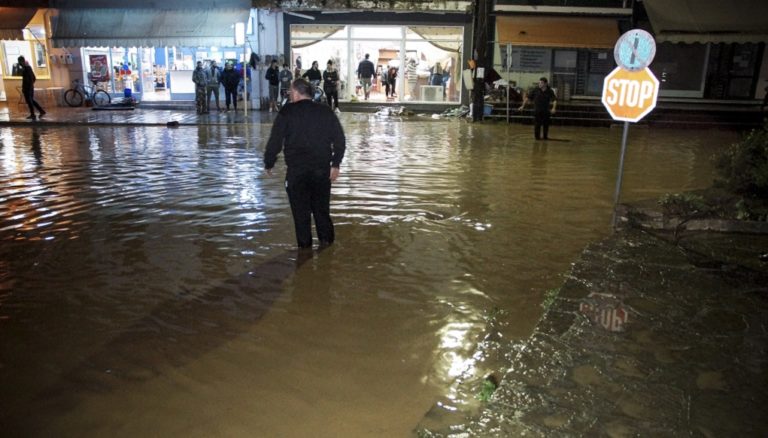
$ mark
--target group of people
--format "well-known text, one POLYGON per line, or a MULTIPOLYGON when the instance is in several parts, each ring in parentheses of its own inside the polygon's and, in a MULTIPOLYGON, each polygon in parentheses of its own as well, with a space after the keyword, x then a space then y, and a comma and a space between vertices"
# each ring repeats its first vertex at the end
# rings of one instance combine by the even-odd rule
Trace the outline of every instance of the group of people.
POLYGON ((237 92, 241 77, 231 62, 226 62, 224 70, 220 69, 215 61, 211 61, 208 67, 204 67, 203 62, 198 60, 192 79, 195 85, 196 109, 198 114, 209 114, 211 107, 211 96, 215 98, 216 109, 221 111, 220 100, 220 87, 223 86, 225 94, 225 103, 226 107, 224 111, 229 111, 231 104, 236 112, 237 110, 237 92))
MULTIPOLYGON (((328 106, 334 111, 338 111, 338 91, 340 83, 340 78, 339 73, 333 60, 328 60, 325 71, 321 72, 317 61, 313 61, 310 68, 299 77, 305 80, 313 87, 311 98, 314 99, 316 94, 315 91, 316 87, 320 86, 321 82, 328 106)), ((278 99, 282 100, 289 98, 291 83, 294 77, 294 75, 287 64, 283 64, 283 70, 279 70, 277 60, 272 60, 269 67, 266 72, 265 77, 269 85, 269 112, 278 111, 278 99)), ((301 73, 297 68, 296 77, 301 73)), ((300 61, 297 58, 297 65, 300 61)))

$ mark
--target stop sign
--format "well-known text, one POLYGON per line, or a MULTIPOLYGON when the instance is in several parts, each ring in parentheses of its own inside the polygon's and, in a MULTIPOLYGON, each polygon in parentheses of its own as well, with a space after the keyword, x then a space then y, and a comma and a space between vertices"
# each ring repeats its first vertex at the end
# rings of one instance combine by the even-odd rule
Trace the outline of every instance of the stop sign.
POLYGON ((637 122, 655 108, 659 89, 659 82, 649 68, 633 72, 617 67, 605 78, 603 87, 602 102, 614 120, 637 122))

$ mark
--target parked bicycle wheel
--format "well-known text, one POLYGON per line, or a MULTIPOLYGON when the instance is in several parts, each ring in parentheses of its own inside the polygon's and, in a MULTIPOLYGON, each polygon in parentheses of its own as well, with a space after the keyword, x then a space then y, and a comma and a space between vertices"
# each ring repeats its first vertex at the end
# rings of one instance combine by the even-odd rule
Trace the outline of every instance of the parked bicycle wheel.
POLYGON ((65 92, 64 97, 65 102, 71 107, 78 107, 83 105, 85 99, 83 94, 79 91, 75 89, 70 89, 65 92))
POLYGON ((95 107, 109 105, 111 101, 111 97, 106 91, 102 90, 96 90, 93 95, 93 103, 95 107))

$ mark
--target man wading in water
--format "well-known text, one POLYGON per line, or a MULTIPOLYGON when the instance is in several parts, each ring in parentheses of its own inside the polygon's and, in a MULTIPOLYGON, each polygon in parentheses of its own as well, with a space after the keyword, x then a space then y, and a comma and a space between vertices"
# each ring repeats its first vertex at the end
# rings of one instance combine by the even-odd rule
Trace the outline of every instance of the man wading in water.
POLYGON ((345 136, 338 118, 330 107, 312 101, 313 89, 309 82, 303 79, 297 79, 292 83, 290 91, 291 101, 277 114, 264 155, 264 163, 267 174, 271 176, 278 154, 283 150, 287 168, 285 184, 294 221, 297 242, 300 249, 312 248, 311 219, 314 218, 317 236, 321 246, 331 245, 335 238, 333 225, 330 215, 330 206, 331 184, 339 176, 339 168, 345 152, 345 136))
POLYGON ((549 87, 547 78, 542 77, 539 82, 539 86, 531 91, 525 98, 518 110, 522 111, 528 102, 533 101, 534 107, 534 132, 536 141, 542 139, 541 134, 541 129, 543 126, 543 139, 547 141, 551 115, 555 113, 557 104, 556 97, 552 89, 549 87), (552 107, 550 110, 550 103, 552 107))

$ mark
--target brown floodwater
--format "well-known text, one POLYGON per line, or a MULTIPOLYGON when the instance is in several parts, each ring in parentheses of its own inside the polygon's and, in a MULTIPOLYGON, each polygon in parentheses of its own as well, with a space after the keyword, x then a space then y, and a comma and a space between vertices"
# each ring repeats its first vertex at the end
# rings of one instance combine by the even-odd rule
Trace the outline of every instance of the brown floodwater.
MULTIPOLYGON (((563 141, 533 142, 531 126, 467 123, 459 120, 397 119, 346 113, 341 116, 348 138, 348 152, 331 200, 338 242, 306 258, 296 255, 292 223, 280 171, 269 179, 262 170, 261 158, 270 125, 180 127, 72 127, 0 128, 0 428, 16 436, 408 436, 431 409, 462 410, 477 403, 477 394, 464 388, 501 366, 480 348, 494 323, 503 329, 495 335, 510 340, 528 337, 540 315, 545 290, 556 287, 586 244, 609 234, 621 128, 552 127, 552 135, 563 141)), ((732 132, 655 130, 632 127, 626 161, 622 200, 635 200, 709 186, 713 178, 711 154, 737 139, 732 132)))

